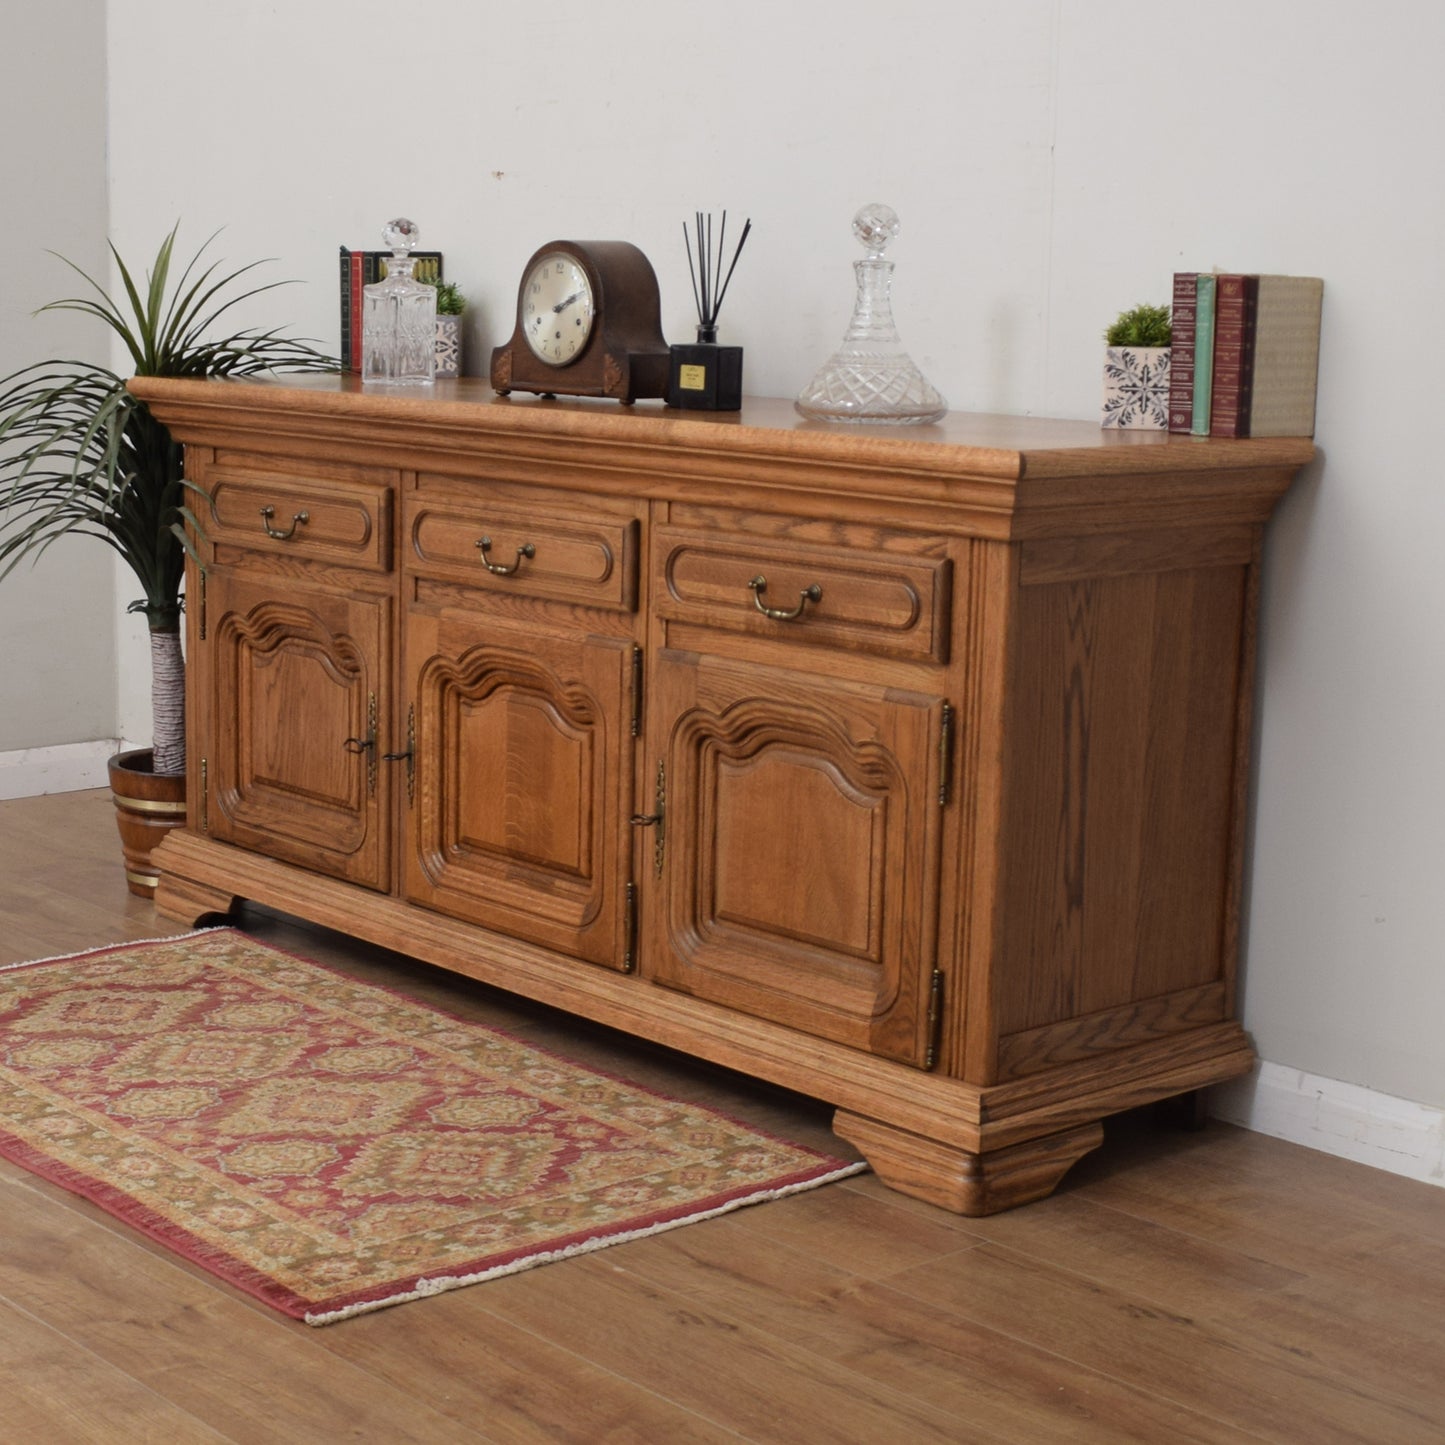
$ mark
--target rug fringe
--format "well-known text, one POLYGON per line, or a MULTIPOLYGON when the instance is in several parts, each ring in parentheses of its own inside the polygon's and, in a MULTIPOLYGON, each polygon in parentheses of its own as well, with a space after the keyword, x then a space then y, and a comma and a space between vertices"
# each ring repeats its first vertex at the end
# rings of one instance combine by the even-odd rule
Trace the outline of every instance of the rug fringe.
POLYGON ((558 1250, 542 1251, 475 1274, 419 1279, 413 1289, 383 1298, 360 1302, 331 1311, 307 1313, 301 1317, 306 1325, 322 1326, 411 1301, 437 1295, 546 1264, 592 1252, 734 1212, 742 1208, 810 1190, 865 1171, 870 1167, 861 1161, 791 1184, 763 1189, 710 1208, 637 1229, 594 1237, 558 1250))
MULTIPOLYGON (((71 954, 0 965, 0 974, 52 965, 106 961, 106 979, 145 978, 147 960, 172 958, 180 943, 230 934, 238 940, 238 971, 253 948, 263 957, 252 962, 258 990, 271 978, 262 965, 275 957, 346 983, 333 1007, 342 1009, 356 992, 380 993, 408 1006, 394 1019, 397 1037, 425 1043, 417 1014, 433 1029, 439 1019, 489 1039, 521 1073, 548 1063, 583 1080, 605 1080, 640 1101, 655 1100, 782 1147, 781 1156, 761 1155, 757 1168, 772 1164, 772 1178, 743 1183, 734 1170, 692 1181, 669 1210, 664 1192, 645 1213, 624 1200, 608 1226, 594 1216, 591 1228, 553 1228, 550 1241, 531 1229, 532 1238, 484 1258, 457 1258, 461 1248, 435 1251, 430 1262, 413 1255, 419 1275, 404 1275, 391 1260, 376 1268, 351 1271, 352 1289, 338 1288, 342 1280, 301 1273, 268 1272, 264 1249, 233 1248, 225 1229, 200 1229, 149 1186, 143 1188, 90 1165, 95 1162, 34 1141, 24 1132, 0 1131, 0 1154, 84 1199, 233 1286, 310 1325, 324 1325, 652 1235, 820 1186, 865 1171, 867 1163, 843 1161, 805 1145, 791 1143, 706 1105, 691 1104, 606 1072, 588 1068, 557 1052, 381 986, 363 984, 351 976, 255 940, 227 922, 167 936, 114 943, 71 954), (135 953, 136 970, 109 962, 135 953)), ((182 954, 231 957, 227 943, 208 944, 182 954)), ((63 996, 84 970, 55 976, 51 992, 63 996)), ((283 992, 306 984, 310 977, 284 971, 283 992)), ((30 996, 30 983, 17 979, 7 995, 30 996)), ((155 1138, 141 1150, 165 1153, 165 1139, 155 1138)), ((72 1101, 77 1118, 88 1113, 84 1097, 72 1101)), ((178 1158, 188 1167, 205 1168, 182 1151, 178 1158)), ((434 1049, 448 1058, 447 1032, 434 1049)), ((229 966, 218 971, 234 984, 229 966)))
POLYGON ((177 942, 215 932, 224 931, 233 925, 222 924, 199 928, 173 935, 125 941, 121 943, 103 945, 77 952, 0 965, 0 973, 55 963, 77 961, 106 954, 121 952, 134 948, 177 942))

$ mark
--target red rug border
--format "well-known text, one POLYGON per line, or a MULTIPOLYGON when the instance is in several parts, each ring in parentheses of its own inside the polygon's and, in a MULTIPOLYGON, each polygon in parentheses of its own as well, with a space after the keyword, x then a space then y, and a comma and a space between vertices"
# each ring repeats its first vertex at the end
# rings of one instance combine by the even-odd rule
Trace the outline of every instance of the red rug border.
POLYGON ((689 1224, 866 1171, 868 1164, 840 1159, 706 1104, 682 1100, 608 1070, 575 1060, 549 1046, 534 1043, 496 1025, 471 1019, 387 984, 358 978, 338 967, 300 954, 232 925, 221 925, 0 966, 0 973, 77 962, 227 933, 297 963, 388 996, 465 1027, 482 1030, 564 1065, 612 1081, 651 1098, 696 1109, 763 1138, 813 1157, 818 1164, 754 1186, 743 1186, 650 1215, 624 1219, 603 1233, 574 1232, 550 1243, 543 1251, 527 1245, 477 1258, 441 1277, 400 1276, 386 1283, 324 1299, 307 1299, 222 1249, 209 1246, 114 1187, 43 1154, 10 1133, 0 1130, 0 1154, 29 1172, 93 1204, 110 1217, 148 1237, 175 1255, 287 1316, 311 1325, 327 1324, 689 1224))

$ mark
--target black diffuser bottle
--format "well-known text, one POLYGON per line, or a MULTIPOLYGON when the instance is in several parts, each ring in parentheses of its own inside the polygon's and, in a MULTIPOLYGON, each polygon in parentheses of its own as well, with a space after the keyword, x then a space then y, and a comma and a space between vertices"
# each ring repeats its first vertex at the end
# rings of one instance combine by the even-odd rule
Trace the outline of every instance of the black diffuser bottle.
POLYGON ((723 215, 715 254, 713 249, 711 216, 705 219, 700 211, 696 216, 698 248, 696 262, 686 224, 684 233, 698 314, 697 342, 671 346, 667 404, 676 408, 733 412, 741 408, 743 348, 735 346, 717 345, 717 317, 727 286, 751 227, 751 220, 747 220, 725 277, 718 286, 726 229, 726 211, 723 215))

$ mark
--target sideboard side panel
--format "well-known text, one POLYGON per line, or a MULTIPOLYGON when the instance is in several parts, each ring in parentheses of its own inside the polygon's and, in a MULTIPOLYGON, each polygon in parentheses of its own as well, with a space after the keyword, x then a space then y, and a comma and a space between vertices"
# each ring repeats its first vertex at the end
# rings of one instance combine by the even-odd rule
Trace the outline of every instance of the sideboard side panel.
POLYGON ((1189 1004, 1154 1011, 1164 1032, 1198 1023, 1202 988, 1221 1003, 1232 980, 1233 938, 1228 923, 1236 864, 1237 745, 1247 610, 1247 568, 1233 564, 1051 582, 1018 589, 1004 738, 1008 756, 995 1000, 1003 1050, 1010 1036, 1085 1017, 1097 1020, 1096 1049, 1132 1041, 1141 1026, 1133 1006, 1188 992, 1189 1004))

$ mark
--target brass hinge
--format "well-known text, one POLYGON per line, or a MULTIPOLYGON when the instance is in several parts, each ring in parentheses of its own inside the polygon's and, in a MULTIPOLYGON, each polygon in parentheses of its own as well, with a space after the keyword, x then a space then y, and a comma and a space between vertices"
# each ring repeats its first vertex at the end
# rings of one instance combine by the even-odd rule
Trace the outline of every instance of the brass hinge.
POLYGON ((938 794, 939 807, 947 806, 949 799, 953 746, 953 710, 950 703, 944 702, 940 729, 939 750, 940 776, 938 794))
POLYGON ((208 807, 208 760, 203 757, 200 764, 200 819, 201 831, 206 834, 209 830, 208 807))
POLYGON ((640 736, 641 730, 642 699, 643 693, 642 650, 635 645, 632 650, 631 667, 631 735, 635 737, 640 736))
POLYGON ((408 806, 414 805, 415 781, 415 708, 412 704, 408 709, 406 741, 407 745, 405 751, 384 753, 381 760, 386 761, 398 761, 405 760, 407 765, 406 771, 408 806))
POLYGON ((207 637, 207 598, 206 594, 207 580, 207 573, 205 567, 198 567, 199 605, 198 632, 200 641, 205 641, 207 637))
POLYGON ((635 957, 637 926, 637 911, 636 884, 630 881, 626 884, 624 926, 624 956, 622 968, 623 973, 632 973, 635 968, 635 957))
POLYGON ((923 1067, 926 1071, 933 1069, 937 1063, 943 1019, 943 1005, 944 975, 940 970, 934 969, 931 976, 927 1019, 928 1037, 923 1067))
POLYGON ((377 770, 377 752, 375 744, 378 727, 378 706, 375 692, 370 692, 368 696, 368 735, 372 740, 372 746, 368 751, 368 795, 374 797, 376 792, 377 770))
POLYGON ((367 722, 367 738, 369 742, 367 749, 367 780, 369 797, 374 797, 376 792, 377 770, 377 761, 376 744, 378 725, 378 706, 375 691, 368 693, 367 722))
POLYGON ((665 854, 665 804, 666 792, 665 761, 659 760, 656 777, 654 812, 648 815, 632 815, 629 821, 632 826, 642 827, 651 826, 656 828, 654 843, 654 874, 659 879, 663 876, 665 854))

